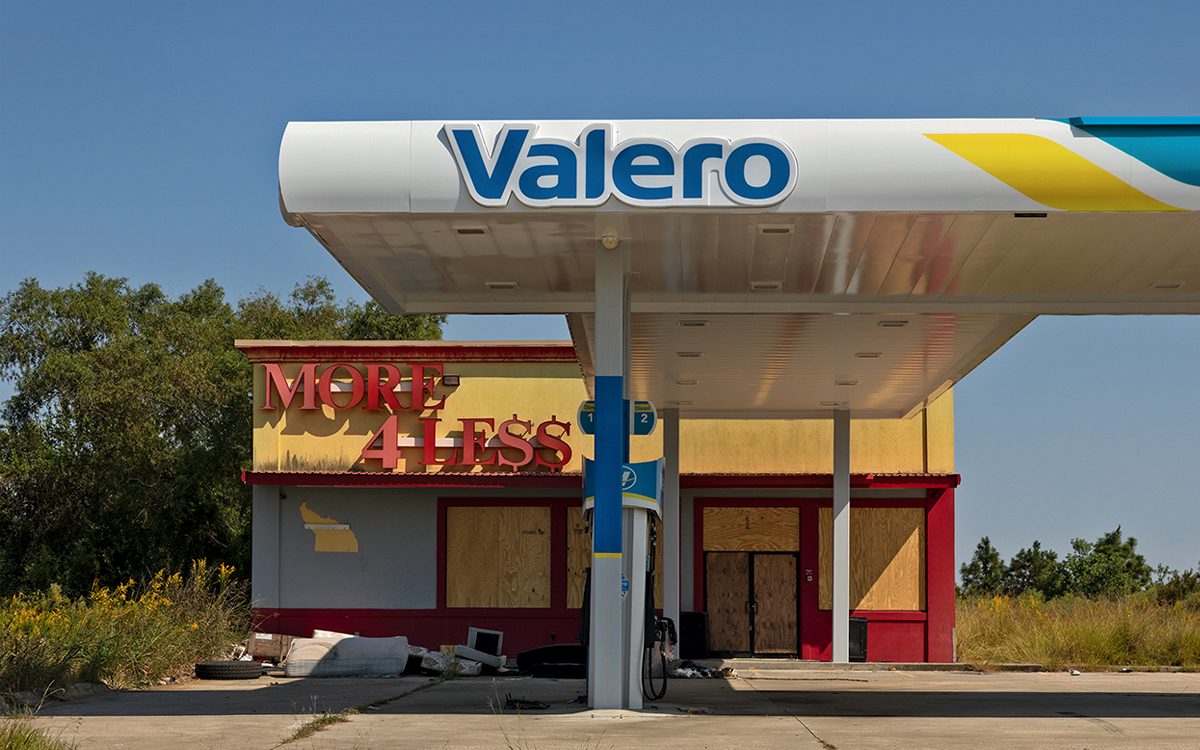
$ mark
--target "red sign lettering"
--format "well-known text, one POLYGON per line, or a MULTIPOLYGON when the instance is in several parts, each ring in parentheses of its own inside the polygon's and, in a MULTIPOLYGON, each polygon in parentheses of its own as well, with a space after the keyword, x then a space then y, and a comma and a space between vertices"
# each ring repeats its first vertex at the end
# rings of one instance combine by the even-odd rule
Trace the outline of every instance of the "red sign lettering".
POLYGON ((536 465, 558 469, 569 463, 572 453, 570 446, 561 438, 570 434, 570 423, 557 422, 556 415, 552 415, 551 420, 541 423, 537 429, 537 437, 540 446, 557 452, 560 456, 560 460, 556 462, 545 461, 539 451, 536 457, 536 465), (557 436, 550 435, 546 429, 552 425, 562 427, 562 432, 557 436))
POLYGON ((519 420, 515 413, 512 418, 500 424, 497 434, 499 441, 507 448, 511 448, 520 451, 522 458, 516 461, 511 460, 504 456, 503 450, 497 450, 497 459, 500 464, 512 467, 514 471, 519 467, 529 464, 534 458, 535 450, 526 438, 532 431, 532 422, 519 420), (508 429, 514 425, 523 427, 524 431, 521 435, 513 435, 508 429))
POLYGON ((319 386, 319 392, 323 402, 337 410, 343 410, 355 407, 362 400, 364 393, 364 384, 363 377, 357 368, 347 364, 335 364, 326 368, 321 375, 319 386), (334 375, 338 369, 346 370, 351 376, 352 391, 350 402, 345 406, 337 404, 333 397, 332 389, 334 381, 334 375))
POLYGON ((289 408, 295 395, 303 384, 304 396, 303 404, 300 408, 304 410, 314 410, 318 408, 316 404, 316 379, 315 372, 316 364, 311 363, 302 365, 300 373, 290 387, 280 365, 276 363, 267 363, 265 367, 265 400, 262 409, 270 410, 275 408, 272 401, 272 386, 278 392, 283 409, 289 408))
POLYGON ((401 383, 401 374, 399 368, 390 364, 368 364, 366 367, 367 371, 366 386, 366 403, 365 408, 369 410, 381 410, 380 397, 382 396, 385 406, 395 411, 400 411, 402 407, 395 393, 395 388, 401 383), (387 374, 386 382, 380 383, 380 372, 382 368, 387 374))

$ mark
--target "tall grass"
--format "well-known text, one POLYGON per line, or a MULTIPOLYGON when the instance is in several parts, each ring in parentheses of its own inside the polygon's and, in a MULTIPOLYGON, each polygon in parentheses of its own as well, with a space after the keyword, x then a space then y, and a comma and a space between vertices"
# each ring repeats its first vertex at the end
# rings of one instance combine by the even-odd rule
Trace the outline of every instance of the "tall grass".
POLYGON ((114 589, 96 587, 88 596, 73 600, 60 594, 56 586, 40 595, 20 594, 0 601, 0 694, 29 690, 43 691, 77 682, 105 681, 119 687, 141 684, 184 673, 197 661, 218 657, 234 642, 244 639, 250 624, 244 584, 233 579, 234 568, 222 565, 214 572, 202 561, 195 561, 187 578, 177 573, 166 577, 162 571, 140 589, 131 581, 114 589))
POLYGON ((47 729, 35 727, 28 714, 16 714, 16 715, 0 717, 0 750, 78 750, 78 743, 61 739, 61 730, 59 736, 53 736, 47 729))
POLYGON ((1162 605, 1143 595, 1112 600, 1063 597, 1046 602, 1031 594, 1017 597, 998 596, 959 600, 957 611, 957 645, 959 661, 985 668, 992 663, 1038 663, 1051 670, 1070 665, 1094 669, 1115 666, 1176 666, 1188 669, 1200 669, 1200 610, 1181 603, 1162 605))

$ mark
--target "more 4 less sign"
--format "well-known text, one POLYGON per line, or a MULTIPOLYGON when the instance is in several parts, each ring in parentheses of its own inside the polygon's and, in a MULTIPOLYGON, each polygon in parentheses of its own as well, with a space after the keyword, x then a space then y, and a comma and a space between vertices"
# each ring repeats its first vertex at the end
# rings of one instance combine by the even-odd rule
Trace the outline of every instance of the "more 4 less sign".
POLYGON ((322 365, 318 363, 303 363, 295 379, 289 382, 280 363, 265 363, 265 393, 261 411, 296 408, 302 411, 320 411, 326 406, 336 411, 359 409, 388 415, 360 451, 363 460, 380 460, 384 469, 395 470, 404 450, 419 451, 419 466, 507 466, 514 470, 530 465, 558 470, 569 462, 573 453, 564 438, 570 435, 570 423, 557 421, 556 416, 537 425, 516 415, 499 422, 493 417, 460 418, 462 440, 443 439, 440 446, 437 434, 442 419, 435 415, 445 408, 447 396, 435 401, 435 386, 444 375, 444 366, 438 362, 403 365, 383 363, 322 365), (416 414, 421 425, 419 436, 409 436, 408 445, 401 446, 400 417, 405 412, 416 414), (437 458, 438 448, 453 448, 449 457, 437 458), (422 416, 431 411, 435 416, 422 416))

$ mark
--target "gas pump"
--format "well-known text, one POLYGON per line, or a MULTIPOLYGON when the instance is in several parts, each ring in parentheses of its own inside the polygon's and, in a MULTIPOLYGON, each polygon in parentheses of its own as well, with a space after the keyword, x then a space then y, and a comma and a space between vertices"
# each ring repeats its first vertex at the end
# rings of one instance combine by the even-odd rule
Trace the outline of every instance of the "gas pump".
POLYGON ((666 695, 668 677, 670 666, 668 652, 669 646, 677 644, 677 639, 674 622, 669 618, 657 618, 654 602, 653 587, 658 561, 658 536, 656 527, 651 521, 649 532, 649 551, 647 557, 645 608, 645 632, 641 690, 644 698, 651 701, 662 699, 666 695), (655 689, 654 682, 656 669, 660 678, 659 688, 655 689))
MULTIPOLYGON (((622 682, 623 704, 632 709, 641 709, 643 696, 656 701, 665 695, 666 665, 666 640, 674 625, 662 622, 654 615, 653 584, 657 553, 657 537, 652 519, 661 516, 661 497, 663 460, 624 464, 622 486, 622 652, 622 682), (660 688, 653 690, 651 671, 652 654, 660 629, 663 635, 659 658, 662 667, 660 688)), ((594 499, 588 480, 591 461, 585 460, 585 490, 584 509, 589 528, 594 499)), ((595 624, 594 613, 585 602, 586 611, 582 612, 584 643, 588 643, 595 624)), ((593 696, 594 650, 588 649, 588 694, 593 696)), ((590 579, 585 586, 585 599, 590 590, 590 579)))

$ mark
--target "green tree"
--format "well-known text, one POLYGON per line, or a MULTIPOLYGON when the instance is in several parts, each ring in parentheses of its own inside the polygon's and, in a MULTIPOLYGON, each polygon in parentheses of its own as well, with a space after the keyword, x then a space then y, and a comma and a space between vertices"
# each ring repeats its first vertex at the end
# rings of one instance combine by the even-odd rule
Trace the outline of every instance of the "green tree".
POLYGON ((1030 548, 1024 548, 1017 552, 1010 561, 1004 575, 1003 589, 1012 596, 1031 591, 1039 592, 1048 599, 1058 595, 1061 591, 1061 573, 1057 553, 1052 550, 1042 550, 1039 541, 1035 540, 1030 548))
POLYGON ((1120 525, 1115 530, 1102 535, 1094 544, 1078 538, 1072 540, 1072 551, 1062 562, 1063 592, 1092 597, 1116 597, 1147 589, 1153 584, 1153 570, 1142 555, 1136 552, 1137 540, 1133 537, 1124 540, 1120 525))
POLYGON ((421 340, 440 339, 446 315, 392 315, 372 299, 362 306, 351 300, 338 304, 331 284, 325 278, 311 277, 296 286, 286 301, 261 287, 255 295, 239 300, 237 315, 247 338, 270 339, 320 340, 421 340))
POLYGON ((978 544, 971 561, 960 566, 961 593, 970 596, 997 594, 1003 591, 1005 567, 1002 559, 998 552, 991 544, 989 537, 984 536, 978 544))
POLYGON ((0 594, 59 583, 69 593, 80 594, 96 582, 111 586, 129 578, 146 579, 163 567, 176 572, 196 558, 230 562, 249 572, 250 492, 238 475, 250 462, 252 433, 252 366, 232 344, 237 338, 328 339, 440 338, 443 316, 390 316, 376 304, 338 303, 327 280, 316 278, 298 285, 285 301, 264 290, 239 302, 236 310, 225 301, 222 288, 211 280, 172 301, 154 283, 132 288, 126 280, 88 274, 81 284, 50 290, 29 279, 0 299, 0 376, 14 383, 15 393, 0 409, 0 594))

